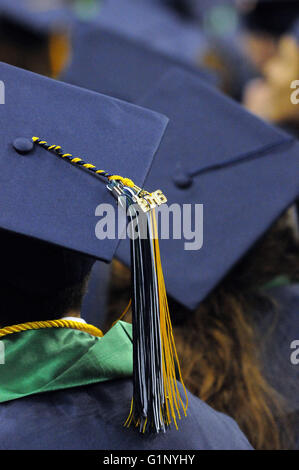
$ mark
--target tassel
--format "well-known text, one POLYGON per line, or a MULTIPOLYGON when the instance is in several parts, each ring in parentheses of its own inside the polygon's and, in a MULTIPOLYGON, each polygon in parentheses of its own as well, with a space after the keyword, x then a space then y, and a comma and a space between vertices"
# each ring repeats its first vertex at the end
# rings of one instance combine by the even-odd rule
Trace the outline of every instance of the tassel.
POLYGON ((118 198, 122 205, 127 207, 130 221, 131 235, 132 308, 133 344, 133 396, 129 415, 124 425, 128 427, 135 425, 141 433, 154 433, 165 432, 172 422, 178 430, 177 420, 181 418, 181 409, 185 416, 188 405, 188 399, 181 373, 173 335, 161 262, 155 208, 167 200, 160 190, 152 194, 146 192, 135 186, 134 189, 123 187, 121 183, 114 183, 109 187, 115 192, 120 191, 125 197, 125 201, 118 198), (186 400, 185 404, 181 398, 176 379, 177 373, 183 387, 186 400))
POLYGON ((154 433, 165 432, 172 422, 178 430, 177 420, 181 418, 181 408, 185 416, 188 405, 188 396, 182 378, 173 335, 162 268, 161 264, 155 208, 166 202, 166 198, 160 190, 150 193, 136 186, 132 180, 111 174, 69 153, 64 153, 59 145, 52 145, 38 137, 32 137, 33 142, 66 161, 109 182, 107 187, 127 211, 130 219, 131 237, 132 304, 133 332, 133 396, 129 415, 125 423, 127 427, 134 425, 143 433, 147 432, 154 433), (186 401, 182 400, 176 380, 177 376, 182 384, 186 401))

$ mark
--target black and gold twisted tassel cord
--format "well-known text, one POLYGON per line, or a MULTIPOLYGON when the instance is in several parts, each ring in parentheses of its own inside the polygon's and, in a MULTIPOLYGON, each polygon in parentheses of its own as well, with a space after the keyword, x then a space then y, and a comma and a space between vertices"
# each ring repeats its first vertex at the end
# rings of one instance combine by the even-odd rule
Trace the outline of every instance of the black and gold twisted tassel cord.
POLYGON ((188 398, 182 378, 173 335, 161 262, 155 211, 155 207, 168 201, 160 190, 150 193, 136 186, 132 180, 97 169, 96 166, 68 153, 64 153, 59 145, 51 145, 37 137, 32 137, 33 142, 62 158, 91 172, 104 177, 108 180, 107 186, 120 201, 124 201, 130 221, 131 238, 132 314, 133 338, 133 396, 129 415, 125 423, 127 427, 135 425, 141 433, 154 433, 165 432, 172 422, 178 428, 177 422, 181 417, 180 408, 185 416, 188 405, 188 398), (181 381, 185 398, 185 404, 182 399, 177 379, 181 381), (137 228, 139 236, 135 237, 133 232, 137 228))
POLYGON ((109 181, 120 181, 124 186, 129 187, 135 187, 134 183, 131 179, 122 177, 123 176, 115 175, 111 174, 103 170, 98 169, 95 165, 86 162, 82 159, 78 157, 74 157, 71 153, 64 153, 59 145, 50 145, 47 141, 43 140, 38 137, 32 137, 32 141, 47 150, 54 153, 58 156, 74 164, 92 172, 93 173, 105 177, 109 181))

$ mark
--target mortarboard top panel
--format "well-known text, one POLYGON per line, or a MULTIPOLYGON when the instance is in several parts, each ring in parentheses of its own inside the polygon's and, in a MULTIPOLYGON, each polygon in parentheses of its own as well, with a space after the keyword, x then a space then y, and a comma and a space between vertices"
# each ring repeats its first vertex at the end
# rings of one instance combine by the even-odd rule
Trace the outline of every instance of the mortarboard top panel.
POLYGON ((0 0, 0 19, 8 20, 32 31, 39 34, 47 34, 52 31, 59 30, 63 30, 67 27, 71 26, 74 20, 74 13, 69 2, 61 0, 0 0))
POLYGON ((1 127, 1 152, 0 199, 1 203, 0 220, 0 228, 42 240, 107 261, 111 260, 117 245, 118 240, 109 240, 99 241, 95 235, 95 225, 98 220, 95 216, 95 210, 99 203, 114 203, 114 199, 106 188, 106 184, 97 177, 69 163, 40 147, 36 146, 25 154, 18 153, 13 146, 17 138, 25 138, 30 150, 30 138, 37 136, 51 144, 60 145, 65 152, 81 158, 112 174, 130 177, 137 185, 142 186, 167 124, 167 118, 158 114, 127 103, 69 85, 1 63, 0 64, 0 77, 5 87, 5 104, 0 105, 1 127))
MULTIPOLYGON (((263 234, 275 220, 298 196, 299 145, 289 136, 253 116, 236 103, 222 95, 203 82, 181 70, 171 70, 141 103, 145 106, 166 114, 170 119, 170 123, 153 165, 145 183, 146 187, 160 187, 168 199, 168 204, 203 204, 203 246, 199 251, 184 250, 185 240, 160 240, 160 245, 166 285, 169 294, 190 309, 195 308, 263 234)), ((116 255, 122 261, 129 265, 129 247, 122 240, 116 255)), ((194 231, 194 208, 192 226, 194 231)))
POLYGON ((191 22, 184 21, 166 5, 161 2, 145 0, 102 0, 100 7, 99 15, 94 21, 100 25, 116 32, 122 33, 128 37, 140 41, 161 52, 163 52, 175 58, 180 58, 194 64, 206 49, 207 45, 207 41, 200 29, 198 25, 191 22))
POLYGON ((62 77, 64 81, 128 101, 135 102, 147 93, 154 83, 158 81, 166 71, 175 66, 183 68, 211 82, 215 82, 214 76, 206 71, 159 53, 152 49, 122 35, 98 26, 92 26, 88 23, 80 22, 74 33, 73 56, 70 64, 62 77))

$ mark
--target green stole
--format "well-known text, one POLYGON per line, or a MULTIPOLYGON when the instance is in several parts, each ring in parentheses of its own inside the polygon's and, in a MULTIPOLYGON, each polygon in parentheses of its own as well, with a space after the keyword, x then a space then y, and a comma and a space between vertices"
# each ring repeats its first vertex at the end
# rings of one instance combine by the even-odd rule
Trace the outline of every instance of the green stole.
POLYGON ((4 353, 5 363, 0 365, 0 403, 39 393, 64 389, 122 378, 131 377, 133 372, 132 343, 132 326, 119 320, 103 337, 95 337, 88 333, 79 330, 68 328, 49 328, 25 331, 4 336, 1 340, 4 346, 4 353))

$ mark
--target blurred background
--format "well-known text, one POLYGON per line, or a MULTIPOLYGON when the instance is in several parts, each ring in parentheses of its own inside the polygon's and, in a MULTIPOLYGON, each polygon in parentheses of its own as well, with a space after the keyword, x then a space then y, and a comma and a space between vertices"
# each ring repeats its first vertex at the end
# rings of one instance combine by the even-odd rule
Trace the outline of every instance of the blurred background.
POLYGON ((102 27, 121 34, 164 54, 192 65, 208 69, 212 74, 218 87, 258 116, 275 123, 298 136, 299 108, 290 100, 291 92, 296 99, 296 81, 299 77, 299 0, 107 0, 0 0, 0 60, 29 70, 56 78, 63 74, 72 61, 76 34, 82 22, 102 27))

